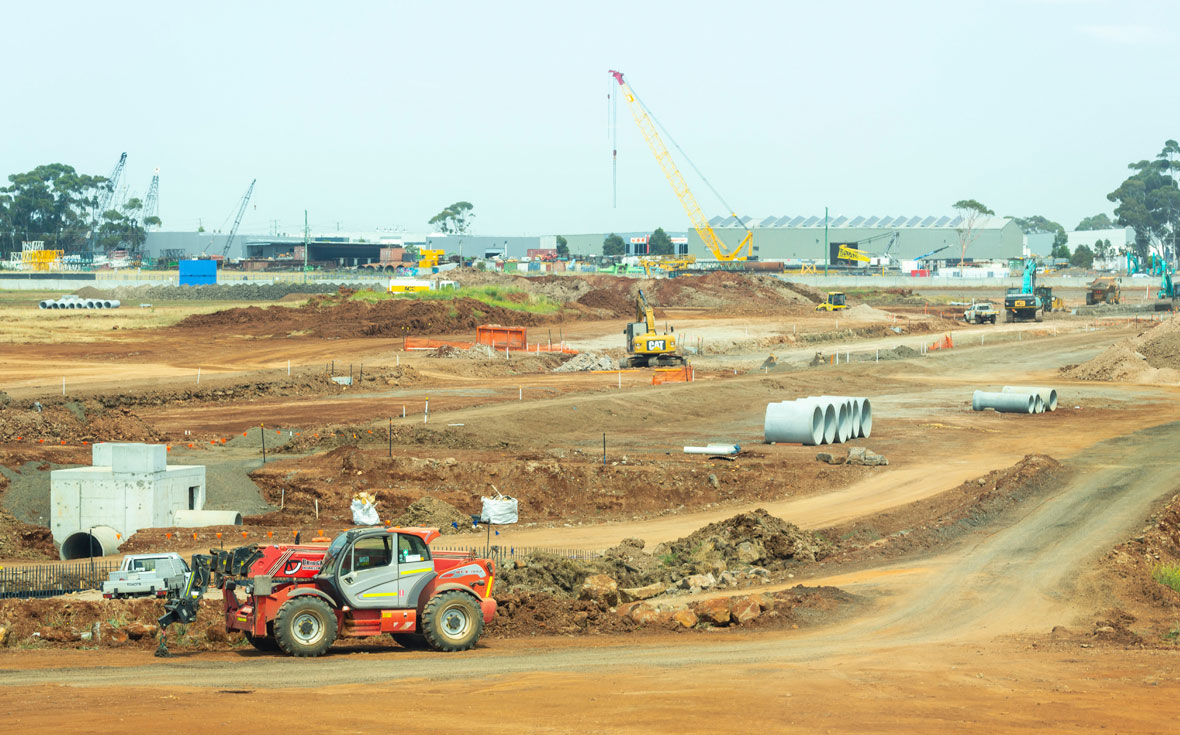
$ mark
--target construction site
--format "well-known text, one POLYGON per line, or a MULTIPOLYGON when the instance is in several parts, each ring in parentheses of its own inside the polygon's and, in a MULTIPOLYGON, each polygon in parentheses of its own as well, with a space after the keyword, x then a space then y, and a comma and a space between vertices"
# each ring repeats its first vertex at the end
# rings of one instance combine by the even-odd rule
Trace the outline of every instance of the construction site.
MULTIPOLYGON (((742 98, 742 128, 694 135, 711 167, 744 155, 792 210, 759 218, 738 215, 616 69, 606 77, 611 216, 579 198, 580 160, 561 146, 587 111, 561 105, 563 77, 508 69, 515 38, 498 36, 487 58, 463 59, 472 39, 448 28, 447 51, 463 64, 445 84, 433 76, 444 64, 428 26, 357 8, 343 31, 329 12, 309 40, 278 15, 253 20, 284 43, 276 68, 238 60, 219 82, 182 75, 189 130, 153 98, 151 118, 173 148, 194 147, 208 160, 173 167, 204 208, 242 192, 223 224, 162 231, 159 167, 142 199, 127 189, 126 152, 106 178, 54 163, 12 176, 0 191, 0 626, 0 720, 19 733, 253 730, 281 723, 335 733, 477 729, 491 733, 906 733, 1175 732, 1180 718, 1180 295, 1173 282, 1180 231, 1180 145, 1171 139, 1108 197, 1116 214, 1087 217, 1072 232, 1042 216, 1000 216, 976 199, 960 199, 945 213, 891 217, 808 213, 790 179, 821 189, 865 184, 883 208, 925 177, 914 148, 942 146, 937 198, 957 175, 982 191, 987 166, 966 164, 971 120, 924 130, 921 112, 897 114, 854 86, 871 84, 910 100, 950 86, 934 75, 909 92, 889 75, 829 86, 862 96, 857 106, 809 117, 802 141, 782 114, 757 114, 759 98, 779 96, 780 74, 699 78, 687 119, 742 98), (267 235, 238 233, 295 201, 292 187, 354 215, 365 206, 431 229, 327 227, 269 225, 267 235), (459 200, 429 220, 408 202, 437 183, 476 193, 520 229, 513 236, 473 235, 474 204, 459 200), (618 150, 641 150, 647 169, 621 169, 627 186, 670 189, 682 221, 640 232, 645 204, 619 203, 618 150), (811 179, 770 147, 806 149, 825 136, 845 139, 839 180, 811 179), (542 110, 479 100, 483 64, 544 100, 542 110), (554 214, 617 233, 534 234, 554 214), (361 90, 350 79, 389 66, 395 34, 399 72, 361 90), (497 118, 532 116, 552 130, 504 134, 497 118), (880 158, 872 127, 914 131, 880 158), (479 157, 511 150, 480 185, 479 157), (216 145, 220 116, 244 148, 216 145), (721 207, 710 217, 695 196, 706 188, 721 207), (382 136, 412 141, 384 159, 382 136), (751 133, 774 118, 773 147, 751 133), (558 194, 549 200, 530 189, 538 179, 558 194), (311 139, 294 133, 321 113, 311 139)), ((639 24, 633 47, 696 30, 639 24)), ((892 35, 882 68, 921 45, 892 35)), ((154 97, 171 94, 153 75, 162 44, 141 76, 154 97)), ((202 39, 201 65, 216 66, 224 49, 202 39)), ((857 25, 856 13, 797 28, 857 25)), ((575 48, 564 29, 550 57, 575 48)), ((1129 26, 1097 34, 1125 43, 1129 26)), ((194 15, 193 37, 215 38, 194 15)), ((1031 102, 1021 125, 1038 122, 1031 102)))
MULTIPOLYGON (((1179 594, 1156 578, 1180 561, 1180 499, 1172 462, 1180 372, 1180 326, 1170 314, 1053 312, 1037 323, 966 324, 952 301, 1003 297, 993 290, 861 291, 836 311, 817 310, 828 295, 782 278, 726 272, 645 280, 608 276, 519 277, 458 270, 459 291, 446 299, 371 298, 352 288, 249 299, 223 287, 212 301, 157 289, 152 326, 125 310, 44 312, 36 292, 7 292, 0 307, 10 342, 0 359, 0 558, 0 642, 7 719, 25 729, 80 727, 114 690, 129 704, 122 721, 150 726, 205 708, 208 699, 170 695, 195 688, 233 699, 233 723, 263 722, 262 697, 296 686, 291 715, 371 726, 382 718, 379 704, 340 698, 339 692, 409 692, 429 705, 459 696, 498 710, 494 731, 518 730, 563 713, 605 731, 699 730, 679 719, 690 696, 696 712, 742 724, 770 714, 785 725, 853 731, 1007 730, 986 713, 1002 709, 1010 721, 1153 732, 1173 717, 1179 594), (167 630, 169 658, 156 658, 165 599, 104 599, 89 574, 115 568, 124 554, 178 552, 182 558, 237 548, 321 548, 354 525, 353 503, 368 497, 378 528, 436 528, 436 564, 449 555, 493 563, 495 610, 472 651, 449 654, 424 649, 402 634, 363 634, 355 621, 315 661, 294 669, 258 635, 227 628, 222 589, 210 588, 187 620, 167 630), (202 472, 174 514, 215 514, 205 521, 181 524, 163 511, 100 521, 98 507, 62 511, 59 498, 99 470, 161 482, 189 466, 202 472), (1025 384, 1053 391, 1054 409, 1026 390, 1027 409, 973 410, 973 402, 1025 384), (678 359, 639 358, 627 335, 651 331, 668 339, 678 359), (481 499, 502 494, 519 503, 517 523, 481 523, 481 499), (825 414, 855 404, 857 425, 825 435, 825 414), (803 406, 803 429, 780 417, 779 406, 803 406), (42 703, 67 691, 75 706, 45 713, 42 703), (75 321, 66 330, 31 329, 47 318, 75 321), (159 447, 153 460, 135 446, 159 447)), ((405 714, 414 729, 429 727, 428 706, 405 714)), ((1085 304, 1082 289, 1065 295, 1067 308, 1085 304)))

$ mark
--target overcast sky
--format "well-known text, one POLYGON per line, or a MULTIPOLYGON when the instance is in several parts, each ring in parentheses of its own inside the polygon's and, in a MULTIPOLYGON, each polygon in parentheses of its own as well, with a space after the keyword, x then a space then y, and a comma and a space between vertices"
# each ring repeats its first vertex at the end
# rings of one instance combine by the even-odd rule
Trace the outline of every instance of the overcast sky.
MULTIPOLYGON (((1113 209, 1105 197, 1127 175, 1126 163, 1156 155, 1167 138, 1180 138, 1180 96, 1177 91, 1180 2, 1076 0, 745 2, 287 2, 272 3, 5 3, 2 44, 4 113, 0 121, 0 174, 25 171, 43 163, 64 162, 86 173, 107 174, 126 150, 129 194, 144 194, 155 166, 160 168, 160 213, 166 229, 225 228, 251 179, 259 179, 242 232, 300 231, 306 207, 313 231, 426 230, 428 218, 456 199, 474 203, 476 234, 549 234, 687 228, 687 220, 624 106, 618 107, 618 206, 612 208, 607 69, 618 68, 697 165, 741 215, 802 214, 943 215, 960 198, 976 198, 1003 215, 1042 214, 1072 229, 1081 217, 1113 209)), ((707 215, 726 213, 722 205, 694 175, 688 177, 707 215)))

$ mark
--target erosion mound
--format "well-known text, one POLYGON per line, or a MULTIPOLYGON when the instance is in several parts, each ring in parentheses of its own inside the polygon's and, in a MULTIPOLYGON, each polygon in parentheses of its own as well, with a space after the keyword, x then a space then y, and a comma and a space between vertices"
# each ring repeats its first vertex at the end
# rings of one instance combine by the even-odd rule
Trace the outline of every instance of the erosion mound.
POLYGON ((1174 316, 1135 336, 1116 343, 1094 358, 1082 364, 1063 368, 1061 372, 1064 377, 1087 381, 1111 381, 1144 384, 1180 384, 1180 321, 1174 316))

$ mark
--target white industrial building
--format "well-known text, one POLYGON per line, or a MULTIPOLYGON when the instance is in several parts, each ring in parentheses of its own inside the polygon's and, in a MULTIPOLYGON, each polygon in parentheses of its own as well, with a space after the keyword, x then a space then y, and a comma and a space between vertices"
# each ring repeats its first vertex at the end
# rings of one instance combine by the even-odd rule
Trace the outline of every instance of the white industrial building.
POLYGON ((97 443, 92 446, 92 466, 51 471, 50 528, 63 560, 111 554, 130 536, 141 529, 180 526, 197 526, 241 523, 241 515, 231 511, 203 511, 206 498, 205 466, 197 465, 167 465, 166 446, 137 443, 97 443))

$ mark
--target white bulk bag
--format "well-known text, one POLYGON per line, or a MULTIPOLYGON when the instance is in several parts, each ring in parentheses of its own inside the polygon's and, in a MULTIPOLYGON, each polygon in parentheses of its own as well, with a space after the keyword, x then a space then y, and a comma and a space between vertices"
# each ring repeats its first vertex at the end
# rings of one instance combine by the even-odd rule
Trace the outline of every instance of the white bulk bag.
POLYGON ((380 524, 379 516, 375 507, 376 495, 365 492, 360 492, 355 495, 351 503, 351 508, 354 524, 358 525, 371 526, 380 524))
POLYGON ((495 498, 487 497, 482 497, 482 510, 480 518, 481 522, 492 524, 510 524, 518 522, 518 502, 516 498, 497 494, 495 498))

